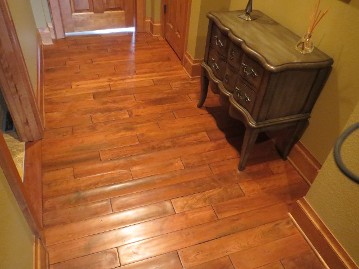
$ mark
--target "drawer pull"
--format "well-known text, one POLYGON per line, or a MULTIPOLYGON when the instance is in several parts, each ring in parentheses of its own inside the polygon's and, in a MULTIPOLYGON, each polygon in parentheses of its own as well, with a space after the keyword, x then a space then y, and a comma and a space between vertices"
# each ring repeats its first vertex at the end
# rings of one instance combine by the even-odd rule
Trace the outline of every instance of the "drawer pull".
POLYGON ((234 57, 236 53, 236 50, 232 49, 230 53, 230 60, 234 60, 234 57))
POLYGON ((214 35, 216 45, 220 47, 221 48, 225 47, 224 46, 223 42, 219 39, 217 35, 215 37, 214 35))
POLYGON ((220 69, 214 58, 211 58, 211 60, 213 63, 212 62, 212 67, 218 71, 220 70, 220 69))
POLYGON ((249 96, 244 92, 237 87, 235 88, 237 97, 241 100, 243 100, 248 103, 252 101, 251 100, 249 96))
POLYGON ((254 78, 259 76, 258 75, 256 71, 251 67, 244 63, 242 63, 243 71, 246 74, 244 75, 251 76, 254 78))

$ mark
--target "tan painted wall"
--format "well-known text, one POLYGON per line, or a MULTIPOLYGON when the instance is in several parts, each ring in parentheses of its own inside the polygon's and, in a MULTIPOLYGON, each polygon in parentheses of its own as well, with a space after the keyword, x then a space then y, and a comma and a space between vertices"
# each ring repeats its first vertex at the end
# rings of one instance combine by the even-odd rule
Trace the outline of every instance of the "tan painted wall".
POLYGON ((37 88, 37 30, 31 6, 29 1, 25 0, 7 0, 9 7, 15 26, 17 34, 21 47, 23 54, 30 78, 34 90, 38 89, 37 88))
MULTIPOLYGON (((334 235, 344 247, 359 266, 359 185, 349 180, 339 171, 334 162, 333 156, 331 152, 310 189, 306 197, 307 200, 334 235)), ((342 151, 342 155, 345 163, 354 172, 359 176, 359 131, 355 131, 345 142, 342 151)), ((347 126, 359 121, 359 103, 356 107, 349 120, 347 126)))
POLYGON ((161 0, 150 0, 152 1, 151 8, 151 19, 153 23, 160 23, 161 21, 161 0))
POLYGON ((47 1, 43 0, 30 0, 30 1, 32 8, 33 13, 37 28, 46 28, 48 22, 51 23, 51 19, 48 5, 47 1))
POLYGON ((1 168, 0 169, 0 243, 0 268, 13 269, 33 269, 33 248, 34 238, 28 225, 12 193, 1 168))
POLYGON ((231 0, 224 0, 220 1, 216 0, 192 0, 190 20, 188 40, 187 47, 187 51, 193 59, 202 59, 204 55, 205 50, 205 46, 208 24, 208 20, 206 16, 207 13, 212 10, 228 10, 230 6, 231 0))

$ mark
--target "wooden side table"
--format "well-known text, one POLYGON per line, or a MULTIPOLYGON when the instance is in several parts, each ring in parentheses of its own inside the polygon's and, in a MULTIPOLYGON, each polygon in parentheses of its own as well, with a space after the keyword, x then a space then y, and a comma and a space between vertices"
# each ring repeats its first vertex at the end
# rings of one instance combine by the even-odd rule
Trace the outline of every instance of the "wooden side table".
POLYGON ((201 96, 198 104, 200 108, 204 103, 207 95, 209 82, 211 83, 213 91, 221 95, 226 102, 231 116, 242 121, 246 128, 240 157, 239 170, 244 170, 250 152, 260 132, 285 129, 285 135, 280 138, 276 138, 276 146, 282 158, 286 159, 294 144, 300 139, 308 124, 308 120, 313 107, 330 73, 333 60, 328 56, 316 48, 309 54, 302 54, 294 48, 300 37, 259 11, 252 12, 253 21, 245 21, 238 17, 244 11, 230 11, 228 12, 212 12, 208 14, 209 24, 204 61, 202 65, 201 88, 201 96))

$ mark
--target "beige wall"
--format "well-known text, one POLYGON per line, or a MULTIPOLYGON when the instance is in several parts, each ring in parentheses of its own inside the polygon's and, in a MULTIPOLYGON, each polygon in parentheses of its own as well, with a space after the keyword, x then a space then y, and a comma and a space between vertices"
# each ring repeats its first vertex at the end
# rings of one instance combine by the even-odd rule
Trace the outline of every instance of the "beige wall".
POLYGON ((34 238, 28 225, 11 191, 1 168, 0 169, 0 243, 0 268, 13 269, 33 269, 33 248, 34 238))
POLYGON ((216 0, 192 0, 190 20, 188 39, 187 47, 187 51, 193 59, 202 59, 204 56, 208 22, 206 15, 210 10, 228 10, 230 6, 231 0, 224 0, 220 1, 216 0))
POLYGON ((34 90, 38 89, 37 88, 37 30, 31 6, 29 1, 25 0, 7 0, 12 18, 14 22, 17 34, 23 54, 28 71, 31 82, 34 90))
MULTIPOLYGON (((344 247, 358 265, 359 265, 359 185, 346 178, 338 169, 335 164, 333 156, 331 152, 310 189, 306 197, 307 200, 334 235, 344 247)), ((359 131, 355 131, 345 142, 342 151, 343 159, 347 166, 359 176, 359 131)), ((356 107, 349 120, 347 126, 359 121, 359 103, 356 107)))
POLYGON ((33 13, 37 28, 45 28, 47 27, 47 23, 51 23, 51 19, 49 9, 48 4, 46 0, 30 0, 31 5, 33 13))

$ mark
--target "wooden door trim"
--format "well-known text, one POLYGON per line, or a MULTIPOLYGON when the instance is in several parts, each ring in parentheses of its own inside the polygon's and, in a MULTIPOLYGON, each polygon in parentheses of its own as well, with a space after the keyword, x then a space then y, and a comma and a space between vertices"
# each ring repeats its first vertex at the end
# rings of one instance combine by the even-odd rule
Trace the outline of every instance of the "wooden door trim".
POLYGON ((15 165, 10 152, 5 141, 2 132, 0 138, 0 165, 7 181, 26 220, 28 224, 34 235, 38 238, 42 238, 41 228, 42 226, 37 220, 34 216, 35 211, 31 204, 29 204, 27 200, 25 195, 26 191, 22 182, 21 178, 15 165))
POLYGON ((135 2, 136 8, 135 6, 135 11, 136 21, 135 19, 136 32, 145 32, 146 6, 146 0, 136 0, 135 2))
POLYGON ((35 141, 41 139, 44 131, 40 113, 35 96, 35 95, 29 76, 14 24, 12 20, 10 11, 5 0, 0 0, 0 41, 0 53, 1 57, 0 76, 0 85, 2 89, 3 95, 15 125, 18 135, 22 141, 35 141))

